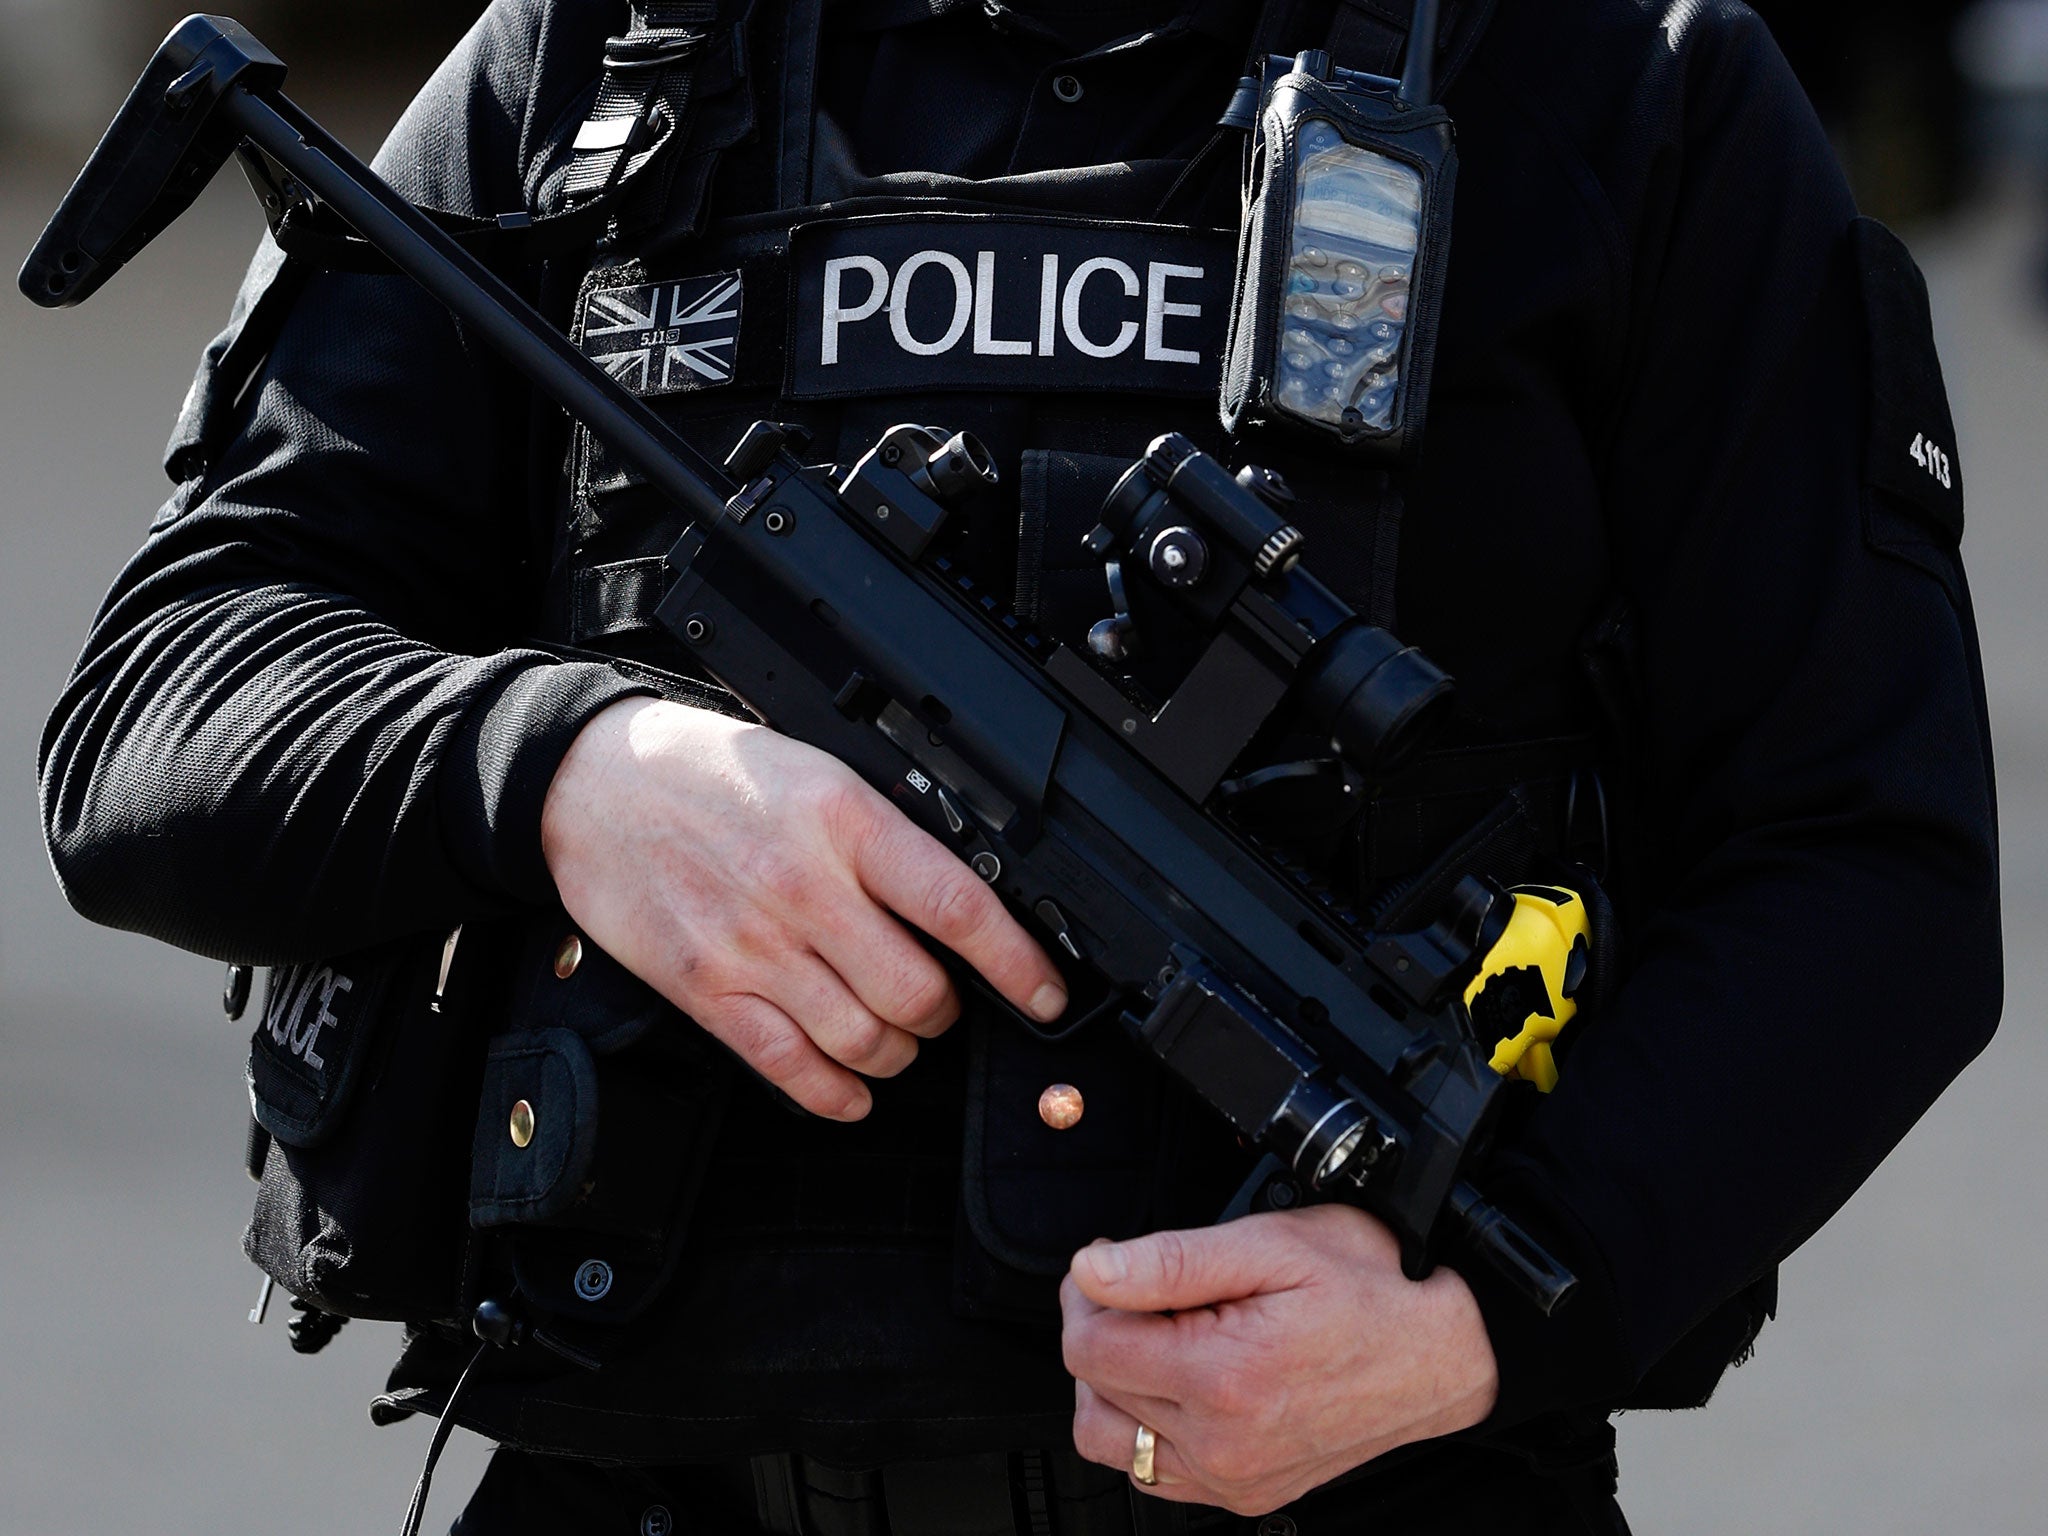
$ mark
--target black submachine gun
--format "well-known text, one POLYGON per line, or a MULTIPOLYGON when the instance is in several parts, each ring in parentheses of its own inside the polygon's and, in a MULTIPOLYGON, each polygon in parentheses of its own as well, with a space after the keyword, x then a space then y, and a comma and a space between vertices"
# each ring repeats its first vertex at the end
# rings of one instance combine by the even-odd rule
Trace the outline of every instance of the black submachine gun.
POLYGON ((1161 437, 1113 491, 1090 538, 1124 610, 1095 628, 1087 655, 1047 642, 981 595, 948 561, 951 510, 996 473, 972 437, 917 425, 893 428, 848 471, 805 466, 792 428, 757 423, 718 470, 575 348, 434 221, 406 202, 281 94, 284 66, 235 21, 201 16, 182 22, 160 49, 29 258, 20 285, 40 305, 80 303, 170 223, 236 152, 274 215, 338 219, 499 349, 508 362, 690 515, 658 618, 683 646, 769 725, 839 757, 969 863, 1059 956, 1074 992, 1068 1017, 1040 1034, 1121 1027, 1267 1156, 1239 1206, 1340 1198, 1374 1213, 1398 1235, 1412 1276, 1453 1250, 1489 1261, 1546 1313, 1570 1295, 1576 1280, 1470 1184, 1503 1090, 1459 998, 1507 921, 1509 896, 1467 879, 1426 932, 1370 933, 1319 898, 1212 811, 1218 781, 1283 702, 1323 732, 1360 773, 1381 773, 1410 750, 1452 685, 1428 660, 1358 617, 1304 569, 1279 480, 1254 468, 1234 476, 1179 436, 1161 437), (1189 666, 1162 704, 1146 700, 1109 665, 1155 626, 1195 637, 1189 666))

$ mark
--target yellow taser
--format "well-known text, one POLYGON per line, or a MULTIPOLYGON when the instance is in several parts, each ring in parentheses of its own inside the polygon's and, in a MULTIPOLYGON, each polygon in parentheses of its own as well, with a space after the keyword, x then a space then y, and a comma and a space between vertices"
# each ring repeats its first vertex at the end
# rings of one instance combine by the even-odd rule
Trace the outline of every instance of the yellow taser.
POLYGON ((1530 885, 1509 890, 1515 908, 1503 936, 1488 953, 1462 997, 1480 1041, 1497 1041, 1489 1065, 1502 1076, 1527 1080, 1547 1094, 1559 1079, 1551 1044, 1578 1010, 1577 998, 1591 965, 1590 922, 1585 901, 1575 892, 1560 887, 1530 885))

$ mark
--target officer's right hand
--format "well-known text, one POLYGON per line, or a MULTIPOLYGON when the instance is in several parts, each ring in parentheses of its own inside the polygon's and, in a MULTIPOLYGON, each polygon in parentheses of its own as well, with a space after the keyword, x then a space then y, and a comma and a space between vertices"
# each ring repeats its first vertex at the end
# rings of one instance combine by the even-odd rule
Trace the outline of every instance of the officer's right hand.
POLYGON ((909 1066, 921 1038, 941 1034, 958 1017, 959 1001, 943 968, 897 920, 910 922, 961 956, 1010 1001, 1044 1022, 1058 1017, 1068 1001, 1056 969, 983 881, 840 762, 764 727, 666 701, 633 697, 611 706, 584 726, 556 773, 542 811, 543 852, 566 909, 585 934, 810 1111, 846 1121, 863 1117, 873 1102, 859 1075, 887 1078, 909 1066))

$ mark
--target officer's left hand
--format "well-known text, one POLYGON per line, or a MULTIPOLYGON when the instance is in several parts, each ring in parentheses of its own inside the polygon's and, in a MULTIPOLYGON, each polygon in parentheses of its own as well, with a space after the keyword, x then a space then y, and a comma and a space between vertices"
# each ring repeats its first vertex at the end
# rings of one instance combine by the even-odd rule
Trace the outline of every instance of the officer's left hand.
POLYGON ((1062 1288, 1065 1362, 1077 1381, 1076 1446, 1090 1460, 1129 1471, 1140 1421, 1157 1435, 1155 1495, 1261 1516, 1373 1457, 1404 1444, 1469 1428, 1490 1413, 1498 1387, 1495 1361, 1479 1309, 1461 1277, 1443 1267, 1418 1284, 1402 1275, 1396 1242, 1381 1222, 1350 1207, 1334 1205, 1247 1217, 1205 1230, 1160 1233, 1118 1244, 1100 1242, 1077 1253, 1062 1288))

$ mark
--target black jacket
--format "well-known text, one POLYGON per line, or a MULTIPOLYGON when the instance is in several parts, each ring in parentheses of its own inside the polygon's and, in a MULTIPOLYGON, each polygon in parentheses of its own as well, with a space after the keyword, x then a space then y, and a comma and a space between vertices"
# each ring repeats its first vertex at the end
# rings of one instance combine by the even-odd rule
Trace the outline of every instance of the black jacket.
MULTIPOLYGON (((1843 1202, 1988 1037, 1999 1011, 2000 963, 1991 757, 1969 599, 1958 557, 1960 478, 1926 469, 1928 443, 1954 448, 1917 277, 1854 211, 1820 128, 1760 22, 1741 4, 1507 0, 1451 95, 1463 163, 1430 444, 1409 488, 1398 596, 1402 632, 1460 678, 1475 730, 1513 739, 1559 719, 1583 632, 1618 596, 1635 616, 1632 967, 1615 1008, 1577 1043, 1559 1090, 1529 1113, 1490 1186, 1576 1263, 1589 1295, 1545 1326, 1475 1275, 1503 1371, 1502 1418, 1624 1395, 1702 1318, 1793 1250, 1843 1202)), ((177 489, 105 604, 45 735, 41 764, 48 841, 67 895, 87 916, 226 959, 310 958, 551 898, 537 824, 550 774, 584 719, 635 687, 608 668, 525 648, 568 531, 549 525, 563 428, 433 303, 396 279, 322 275, 300 297, 222 455, 177 489)), ((412 197, 484 213, 522 205, 531 154, 586 88, 623 5, 499 0, 405 116, 380 165, 412 197)))

